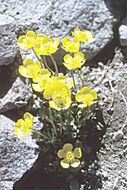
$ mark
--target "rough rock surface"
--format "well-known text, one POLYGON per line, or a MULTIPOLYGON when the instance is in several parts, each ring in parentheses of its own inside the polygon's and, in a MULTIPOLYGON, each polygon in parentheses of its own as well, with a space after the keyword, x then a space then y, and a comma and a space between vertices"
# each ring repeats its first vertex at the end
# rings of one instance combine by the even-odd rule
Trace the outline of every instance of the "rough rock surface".
MULTIPOLYGON (((98 68, 93 68, 88 76, 88 81, 92 86, 96 86, 96 90, 97 90, 100 97, 100 106, 102 107, 104 119, 108 126, 103 140, 104 142, 104 147, 102 147, 98 156, 99 160, 98 165, 99 163, 99 169, 96 174, 95 169, 93 166, 93 172, 88 174, 90 182, 89 188, 86 180, 84 187, 84 189, 99 190, 110 190, 108 189, 117 190, 115 189, 122 190, 127 190, 127 163, 126 165, 127 154, 127 108, 127 62, 124 63, 124 58, 120 50, 117 50, 114 59, 108 65, 104 65, 101 63, 98 64, 98 68)), ((85 180, 87 178, 84 178, 84 182, 85 180)))
POLYGON ((5 15, 0 14, 0 22, 1 20, 0 25, 0 66, 2 65, 6 65, 11 64, 13 63, 16 56, 18 49, 17 51, 16 43, 15 26, 15 19, 13 17, 5 15))
POLYGON ((4 116, 0 115, 0 189, 3 190, 12 190, 13 188, 13 184, 22 177, 23 174, 33 166, 33 164, 37 158, 37 153, 35 153, 35 149, 30 147, 26 146, 26 144, 22 142, 16 137, 15 136, 13 131, 14 127, 14 122, 4 116))
POLYGON ((105 117, 109 122, 109 127, 108 127, 106 135, 104 139, 105 145, 105 147, 100 154, 101 168, 102 176, 104 172, 108 174, 106 179, 103 175, 103 190, 112 189, 126 190, 127 188, 127 163, 126 165, 127 154, 124 153, 126 149, 127 143, 127 122, 126 118, 127 112, 127 103, 126 105, 127 97, 127 71, 126 73, 127 67, 127 63, 125 64, 122 63, 120 57, 120 53, 117 53, 117 55, 115 58, 113 63, 114 65, 110 72, 109 71, 106 77, 111 82, 108 88, 110 89, 111 97, 110 95, 111 99, 110 101, 108 93, 107 95, 107 103, 108 101, 109 100, 109 106, 107 107, 105 103, 104 109, 104 113, 107 108, 107 115, 105 112, 105 117), (115 141, 113 141, 114 139, 114 135, 115 137, 117 132, 117 137, 115 141), (118 138, 118 134, 119 136, 121 132, 122 135, 121 138, 118 138))
POLYGON ((6 111, 20 108, 26 105, 27 105, 28 101, 32 95, 31 89, 28 85, 28 84, 24 82, 23 82, 18 76, 10 89, 5 96, 1 99, 0 100, 0 113, 6 112, 6 111))
POLYGON ((82 48, 86 54, 87 58, 90 59, 96 55, 99 52, 112 40, 113 36, 113 32, 112 28, 114 24, 114 19, 111 14, 102 0, 83 0, 79 1, 75 0, 67 0, 69 1, 59 0, 56 1, 52 0, 46 0, 48 1, 42 0, 37 1, 35 0, 29 0, 25 1, 23 0, 15 1, 17 0, 11 1, 6 1, 0 0, 1 7, 0 12, 1 14, 5 14, 14 17, 16 26, 16 34, 18 35, 25 32, 26 30, 31 28, 36 31, 44 33, 53 37, 57 37, 61 38, 66 35, 70 35, 70 34, 74 27, 78 27, 81 29, 85 29, 92 30, 96 41, 92 43, 85 48, 84 45, 82 48))

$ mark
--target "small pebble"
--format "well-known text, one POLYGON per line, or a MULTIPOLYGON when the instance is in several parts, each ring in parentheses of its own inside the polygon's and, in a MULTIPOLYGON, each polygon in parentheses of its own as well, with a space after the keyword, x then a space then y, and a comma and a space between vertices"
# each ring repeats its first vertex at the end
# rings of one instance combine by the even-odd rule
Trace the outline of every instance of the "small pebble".
POLYGON ((108 178, 108 173, 105 171, 104 170, 102 174, 104 179, 107 180, 108 178))
POLYGON ((123 149, 123 155, 126 156, 127 154, 127 147, 124 151, 123 149))
POLYGON ((118 141, 122 139, 124 135, 124 134, 122 130, 118 130, 118 131, 114 133, 113 138, 112 136, 113 141, 118 141))
POLYGON ((98 66, 102 69, 104 69, 104 64, 102 62, 98 62, 98 66))
POLYGON ((127 144, 124 144, 123 147, 123 149, 126 149, 127 148, 127 144))
POLYGON ((120 44, 123 46, 127 46, 127 26, 125 25, 121 25, 119 29, 120 40, 120 44))
POLYGON ((113 187, 113 190, 117 190, 119 187, 119 183, 118 185, 120 177, 117 177, 115 180, 113 187))

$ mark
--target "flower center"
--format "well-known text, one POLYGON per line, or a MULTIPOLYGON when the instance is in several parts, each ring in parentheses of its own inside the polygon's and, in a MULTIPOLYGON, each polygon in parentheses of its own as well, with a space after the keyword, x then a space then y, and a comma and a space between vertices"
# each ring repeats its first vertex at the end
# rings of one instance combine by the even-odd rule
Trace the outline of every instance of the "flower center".
POLYGON ((65 107, 64 106, 64 100, 65 102, 64 97, 58 96, 55 98, 55 102, 57 105, 58 106, 61 108, 65 107))
POLYGON ((66 158, 68 161, 72 161, 74 158, 74 154, 70 151, 69 150, 66 154, 66 158))

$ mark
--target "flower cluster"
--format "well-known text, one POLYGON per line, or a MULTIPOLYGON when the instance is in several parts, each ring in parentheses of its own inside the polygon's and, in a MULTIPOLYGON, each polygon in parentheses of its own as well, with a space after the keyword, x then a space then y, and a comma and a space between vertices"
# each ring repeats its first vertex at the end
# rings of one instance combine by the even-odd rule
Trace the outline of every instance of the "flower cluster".
POLYGON ((56 39, 53 41, 50 36, 46 36, 43 34, 36 34, 36 33, 32 31, 29 31, 25 34, 27 35, 21 35, 18 39, 18 44, 21 49, 25 50, 29 49, 34 48, 35 52, 39 55, 49 55, 55 53, 57 50, 59 45, 59 41, 60 40, 56 39))
MULTIPOLYGON (((82 74, 80 69, 83 67, 86 62, 85 55, 80 51, 80 47, 81 43, 85 43, 94 41, 92 36, 92 32, 88 31, 82 31, 76 27, 72 33, 71 37, 67 36, 60 41, 59 39, 52 39, 51 37, 44 34, 38 34, 31 30, 24 35, 19 36, 18 41, 18 46, 23 50, 28 50, 28 49, 32 51, 36 60, 33 59, 28 56, 24 59, 22 65, 19 66, 19 71, 20 75, 26 78, 29 78, 33 89, 33 93, 38 97, 39 96, 38 100, 41 107, 38 114, 44 109, 43 114, 38 116, 42 119, 45 119, 47 122, 46 126, 39 134, 39 136, 47 148, 47 142, 49 142, 49 150, 52 143, 57 152, 58 157, 61 159, 60 164, 64 169, 71 168, 75 168, 79 167, 80 163, 80 158, 82 158, 82 152, 81 148, 77 147, 74 149, 72 144, 68 143, 63 145, 63 143, 60 139, 62 135, 70 138, 70 142, 72 142, 72 138, 76 143, 79 134, 79 130, 75 131, 84 120, 84 111, 90 110, 90 107, 97 102, 97 95, 96 91, 84 85, 84 78, 81 77, 82 74), (58 62, 57 64, 54 57, 54 52, 55 54, 61 45, 66 54, 63 58, 63 64, 67 70, 66 75, 59 72, 58 62), (61 146, 55 147, 57 142, 61 142, 61 146), (52 62, 52 67, 48 62, 49 58, 52 62), (58 147, 62 146, 64 147, 58 151, 58 147), (80 80, 80 85, 75 81, 80 80), (72 127, 72 124, 77 126, 72 127), (52 68, 53 65, 54 70, 52 68)), ((33 115, 27 112, 23 115, 23 119, 19 119, 16 123, 15 132, 16 135, 22 137, 29 133, 33 132, 32 128, 33 124, 33 115)))

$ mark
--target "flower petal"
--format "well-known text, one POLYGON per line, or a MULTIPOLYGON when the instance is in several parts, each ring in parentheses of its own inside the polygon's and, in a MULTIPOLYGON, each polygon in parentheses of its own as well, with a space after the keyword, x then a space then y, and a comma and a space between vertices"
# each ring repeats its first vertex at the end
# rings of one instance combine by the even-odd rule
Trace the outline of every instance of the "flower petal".
POLYGON ((18 119, 18 120, 15 124, 17 128, 18 126, 18 128, 22 126, 24 124, 24 120, 22 119, 18 119))
POLYGON ((70 89, 74 87, 74 82, 73 81, 69 81, 71 82, 67 83, 67 87, 70 89))
POLYGON ((75 96, 76 101, 78 102, 82 102, 83 98, 83 96, 79 91, 75 96))
POLYGON ((25 135, 22 130, 21 128, 17 127, 15 127, 14 132, 16 136, 20 137, 24 137, 25 135))
POLYGON ((23 65, 26 66, 33 64, 34 64, 33 59, 32 59, 28 57, 26 57, 23 61, 23 65))
POLYGON ((80 33, 80 29, 79 28, 75 28, 73 32, 72 30, 72 35, 76 36, 74 35, 78 34, 77 35, 80 33))
POLYGON ((71 63, 73 59, 71 55, 70 54, 66 54, 64 57, 64 62, 67 63, 71 63))
POLYGON ((84 87, 80 90, 81 93, 86 94, 90 93, 90 88, 86 86, 84 87))
POLYGON ((20 67, 19 65, 19 71, 20 75, 27 78, 31 78, 28 73, 27 71, 27 67, 26 69, 25 67, 21 65, 20 67))
POLYGON ((71 167, 76 168, 80 165, 80 160, 76 159, 74 159, 71 164, 71 167))
POLYGON ((35 90, 37 92, 42 92, 44 89, 38 84, 33 83, 32 86, 33 90, 35 90))
POLYGON ((18 45, 21 49, 25 49, 25 46, 23 42, 25 38, 25 35, 21 35, 20 37, 19 35, 18 41, 18 45))
POLYGON ((65 63, 64 61, 63 65, 69 70, 72 70, 71 64, 65 63))
POLYGON ((51 86, 47 87, 46 87, 45 91, 44 89, 43 97, 48 100, 50 100, 52 98, 53 92, 51 88, 49 87, 51 86))
POLYGON ((27 112, 23 115, 24 119, 28 119, 33 120, 34 119, 33 115, 28 112, 27 112))
POLYGON ((80 61, 82 61, 86 58, 84 58, 84 54, 80 52, 76 52, 74 55, 74 58, 80 61))
POLYGON ((93 39, 92 36, 92 32, 90 31, 86 31, 88 30, 84 31, 84 37, 85 37, 83 41, 83 42, 87 42, 92 40, 93 39))
POLYGON ((56 78, 56 76, 52 76, 52 78, 51 78, 54 83, 58 83, 58 81, 63 83, 64 84, 65 84, 67 79, 66 78, 65 76, 61 75, 57 76, 56 78))
POLYGON ((53 46, 58 47, 59 43, 60 43, 59 39, 55 39, 53 43, 53 46))
POLYGON ((66 152, 67 151, 72 151, 73 147, 73 145, 69 143, 67 143, 63 146, 63 150, 66 152))
POLYGON ((97 98, 97 94, 95 90, 91 90, 90 93, 96 101, 97 98))
POLYGON ((52 108, 58 110, 56 111, 61 111, 62 108, 58 107, 55 103, 54 101, 49 101, 49 106, 52 108))
POLYGON ((82 153, 81 148, 75 148, 74 150, 74 154, 76 158, 81 158, 82 157, 82 153))
POLYGON ((51 73, 48 69, 42 68, 39 72, 40 75, 43 76, 50 76, 51 74, 51 73))
POLYGON ((60 149, 57 154, 59 158, 64 158, 65 156, 65 151, 64 153, 63 149, 60 149))
POLYGON ((71 166, 70 165, 67 161, 65 158, 63 161, 62 159, 60 163, 63 168, 67 169, 71 166))
POLYGON ((86 108, 87 106, 87 104, 79 104, 78 107, 81 108, 86 108))
POLYGON ((31 30, 28 30, 26 34, 26 36, 35 38, 36 36, 35 32, 31 30))

